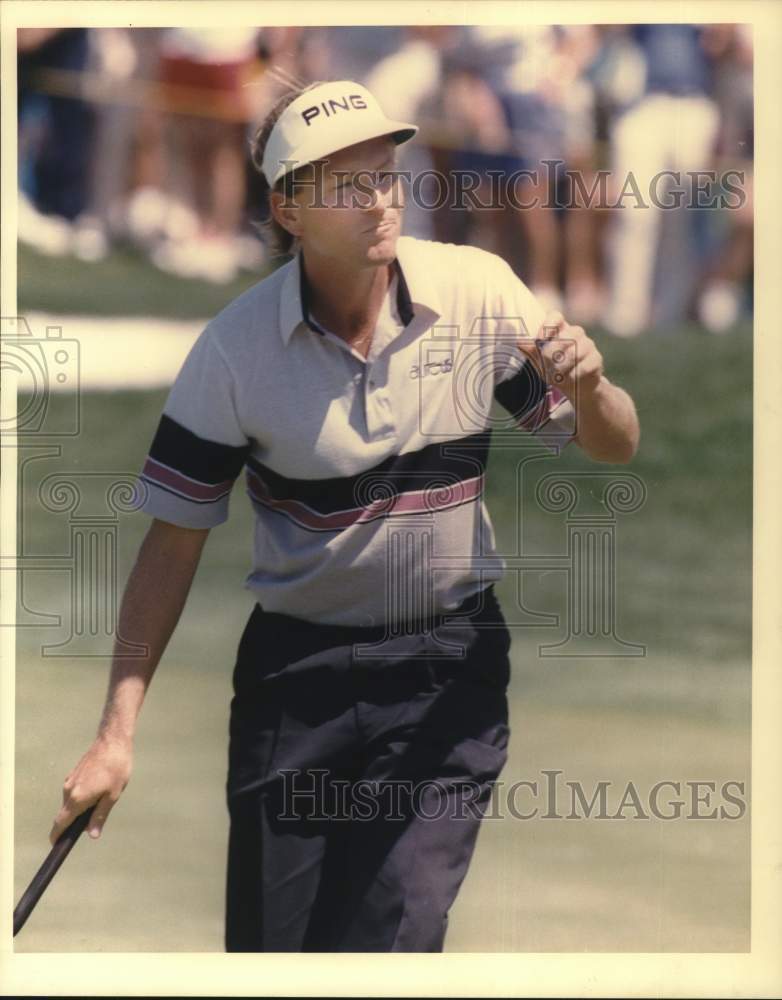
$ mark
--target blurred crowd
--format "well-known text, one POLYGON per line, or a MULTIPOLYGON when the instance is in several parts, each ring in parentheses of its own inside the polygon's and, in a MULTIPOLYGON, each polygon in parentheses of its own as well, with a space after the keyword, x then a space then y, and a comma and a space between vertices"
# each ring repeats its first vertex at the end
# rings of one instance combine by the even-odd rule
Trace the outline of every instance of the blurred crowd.
POLYGON ((751 309, 753 108, 751 31, 746 25, 653 25, 180 28, 23 29, 18 32, 19 238, 43 253, 101 260, 118 244, 133 244, 164 272, 221 283, 231 281, 241 269, 260 272, 268 262, 257 228, 263 217, 260 180, 249 160, 249 139, 277 98, 292 86, 325 79, 354 79, 368 86, 389 116, 419 123, 419 138, 401 151, 399 166, 414 175, 470 171, 478 178, 477 199, 489 204, 492 174, 525 171, 517 205, 423 207, 408 197, 405 232, 425 238, 476 244, 502 254, 547 307, 560 307, 571 322, 599 323, 619 337, 695 318, 710 332, 726 333, 751 309), (723 178, 729 170, 739 197, 693 204, 665 198, 692 172, 713 171, 712 192, 725 195, 723 178), (649 201, 650 186, 662 196, 649 201))

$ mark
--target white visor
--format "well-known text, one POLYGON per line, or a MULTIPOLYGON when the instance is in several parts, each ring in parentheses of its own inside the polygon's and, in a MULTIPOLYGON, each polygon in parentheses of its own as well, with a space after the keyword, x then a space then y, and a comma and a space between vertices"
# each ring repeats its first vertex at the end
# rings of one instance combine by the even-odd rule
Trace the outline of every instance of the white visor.
POLYGON ((387 119, 376 100, 366 88, 352 81, 336 81, 322 84, 303 93, 286 108, 274 126, 267 142, 262 163, 262 172, 271 187, 287 173, 303 165, 323 158, 337 151, 363 141, 386 135, 391 136, 398 145, 414 137, 418 129, 416 125, 387 119))

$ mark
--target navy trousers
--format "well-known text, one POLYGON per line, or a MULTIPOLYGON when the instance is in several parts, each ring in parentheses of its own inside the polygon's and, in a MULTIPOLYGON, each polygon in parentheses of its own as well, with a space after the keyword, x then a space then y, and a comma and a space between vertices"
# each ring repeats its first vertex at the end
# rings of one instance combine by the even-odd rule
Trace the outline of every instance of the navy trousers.
POLYGON ((468 600, 458 611, 389 636, 383 629, 322 626, 255 608, 241 638, 234 675, 227 792, 230 821, 226 903, 225 945, 228 952, 442 952, 449 911, 466 873, 493 784, 506 761, 508 737, 509 632, 491 587, 468 600))

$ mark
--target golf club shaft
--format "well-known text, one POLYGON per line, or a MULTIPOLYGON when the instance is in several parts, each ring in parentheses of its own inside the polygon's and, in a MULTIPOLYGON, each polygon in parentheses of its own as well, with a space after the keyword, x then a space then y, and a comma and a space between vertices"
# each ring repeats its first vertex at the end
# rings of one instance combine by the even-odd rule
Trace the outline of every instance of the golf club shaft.
POLYGON ((55 843, 18 903, 13 913, 13 933, 14 937, 21 930, 49 884, 82 833, 86 829, 95 807, 94 805, 80 815, 68 826, 55 843))

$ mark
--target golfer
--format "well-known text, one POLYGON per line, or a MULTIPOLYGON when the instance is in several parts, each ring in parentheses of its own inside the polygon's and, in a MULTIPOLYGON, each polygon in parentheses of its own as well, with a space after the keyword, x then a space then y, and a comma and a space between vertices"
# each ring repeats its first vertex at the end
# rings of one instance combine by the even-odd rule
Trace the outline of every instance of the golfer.
POLYGON ((466 873, 492 787, 507 758, 510 635, 492 588, 504 571, 482 497, 495 398, 517 424, 555 451, 572 439, 595 460, 626 463, 636 451, 639 430, 632 400, 605 377, 601 355, 586 333, 557 314, 547 316, 502 258, 475 248, 400 237, 404 185, 394 170, 395 146, 414 137, 416 126, 387 119, 369 91, 352 81, 335 81, 291 93, 278 103, 256 136, 253 155, 268 185, 271 233, 292 259, 230 304, 200 335, 171 390, 143 471, 144 508, 153 520, 128 581, 120 612, 119 636, 146 649, 145 657, 127 657, 118 642, 98 736, 66 780, 52 840, 80 813, 97 802, 89 832, 97 837, 130 777, 136 720, 151 677, 181 615, 209 530, 226 520, 232 485, 243 469, 256 518, 249 586, 257 601, 239 643, 233 678, 227 794, 230 820, 225 939, 227 951, 442 951, 450 908, 466 873))

